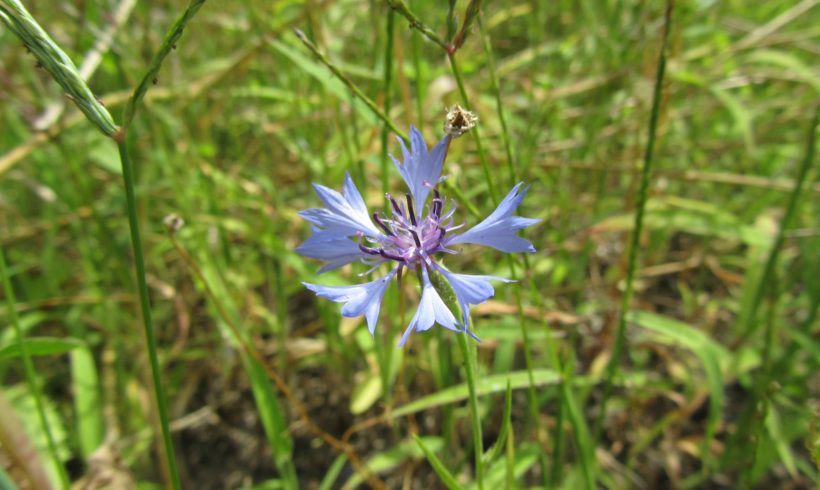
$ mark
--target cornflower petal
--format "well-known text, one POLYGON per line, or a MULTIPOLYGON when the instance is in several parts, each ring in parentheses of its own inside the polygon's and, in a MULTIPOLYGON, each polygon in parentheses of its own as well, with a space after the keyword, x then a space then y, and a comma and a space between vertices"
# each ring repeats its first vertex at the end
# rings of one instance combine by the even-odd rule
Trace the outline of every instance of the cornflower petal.
POLYGON ((477 338, 469 329, 470 320, 469 305, 477 305, 494 296, 495 291, 492 285, 489 281, 501 281, 507 283, 516 282, 516 281, 496 276, 480 275, 459 274, 451 272, 437 265, 436 269, 444 275, 452 287, 458 301, 462 314, 462 324, 468 334, 477 339, 477 338))
POLYGON ((303 285, 321 297, 340 303, 345 303, 341 310, 342 315, 346 317, 353 317, 365 315, 370 333, 374 334, 378 319, 381 303, 386 289, 398 270, 397 266, 384 277, 368 283, 349 286, 325 286, 302 282, 303 285))
POLYGON ((414 316, 399 342, 397 346, 402 347, 406 342, 413 331, 425 331, 429 329, 436 323, 454 331, 460 332, 461 330, 454 315, 444 303, 440 296, 430 281, 426 268, 422 268, 423 286, 419 306, 414 316))
POLYGON ((332 236, 329 238, 325 238, 322 231, 318 231, 295 249, 296 252, 304 256, 328 262, 320 268, 318 272, 319 274, 336 269, 356 260, 369 257, 369 255, 362 252, 357 243, 347 238, 336 238, 332 236))
POLYGON ((451 235, 444 241, 445 246, 466 243, 477 244, 492 247, 504 252, 535 252, 534 246, 527 240, 515 235, 516 231, 540 222, 540 220, 511 215, 518 207, 526 194, 529 186, 518 192, 524 182, 520 182, 514 187, 491 214, 478 224, 463 233, 451 235))
POLYGON ((399 137, 403 158, 403 164, 391 155, 393 162, 407 185, 414 200, 414 210, 417 216, 421 216, 427 198, 432 187, 436 185, 441 179, 441 173, 445 155, 449 143, 450 135, 445 135, 428 153, 428 148, 423 136, 417 128, 411 125, 410 134, 411 147, 409 152, 403 140, 399 137))
POLYGON ((371 220, 361 195, 347 172, 345 176, 344 195, 334 190, 319 184, 313 184, 316 193, 327 208, 312 208, 297 213, 302 217, 326 231, 331 232, 341 238, 361 232, 375 238, 384 237, 382 233, 378 230, 371 220))

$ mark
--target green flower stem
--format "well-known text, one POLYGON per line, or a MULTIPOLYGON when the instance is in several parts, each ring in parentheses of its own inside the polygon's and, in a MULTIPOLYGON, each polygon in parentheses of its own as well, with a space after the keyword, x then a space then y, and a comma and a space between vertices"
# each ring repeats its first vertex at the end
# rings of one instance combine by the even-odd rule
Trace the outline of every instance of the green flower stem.
MULTIPOLYGON (((479 490, 483 490, 484 486, 483 477, 484 471, 483 464, 483 439, 476 387, 477 355, 477 350, 475 344, 468 340, 466 334, 462 333, 456 335, 463 357, 468 388, 474 447, 476 478, 479 490)), ((454 309, 453 305, 447 304, 452 311, 458 311, 457 307, 454 309)))
POLYGON ((611 394, 614 379, 618 371, 624 345, 627 318, 634 292, 634 279, 637 262, 640 237, 642 233, 644 212, 648 195, 648 190, 653 161, 657 129, 657 125, 661 102, 666 63, 665 51, 667 44, 674 4, 674 0, 667 0, 661 44, 659 52, 648 131, 647 145, 645 151, 634 226, 631 237, 628 260, 625 290, 622 298, 620 315, 612 355, 606 371, 604 386, 594 433, 594 440, 599 441, 602 434, 604 420, 606 412, 606 405, 611 394))
MULTIPOLYGON (((466 333, 456 334, 463 358, 468 388, 474 448, 476 479, 479 490, 483 490, 484 464, 483 457, 484 453, 482 431, 476 386, 477 366, 477 350, 474 344, 467 340, 466 333)), ((448 281, 437 271, 431 270, 429 276, 432 284, 449 310, 455 314, 456 318, 461 318, 461 310, 454 291, 448 281)), ((465 328, 470 327, 465 324, 465 328)))
POLYGON ((152 379, 158 410, 169 475, 173 489, 180 490, 181 486, 174 449, 170 432, 166 396, 162 387, 161 370, 158 358, 155 333, 151 312, 145 269, 143 249, 137 214, 137 207, 134 187, 134 176, 125 138, 121 138, 117 143, 122 166, 122 170, 127 202, 127 209, 140 301, 144 331, 151 369, 152 379))
POLYGON ((24 371, 31 395, 35 402, 37 414, 40 424, 46 436, 48 450, 58 471, 61 487, 68 490, 71 486, 67 472, 59 457, 54 439, 45 414, 44 402, 37 383, 35 370, 27 344, 17 314, 16 298, 11 284, 10 275, 5 260, 5 254, 0 246, 0 274, 2 278, 8 313, 15 332, 22 356, 24 371))
MULTIPOLYGON (((384 114, 389 118, 391 107, 394 39, 394 12, 391 8, 387 13, 385 34, 386 38, 384 57, 383 88, 383 100, 384 114)), ((395 348, 393 344, 393 328, 394 322, 390 322, 385 330, 382 351, 379 357, 380 370, 383 394, 386 405, 391 407, 392 397, 390 387, 391 377, 392 355, 395 348)), ((389 190, 389 138, 391 131, 390 126, 386 123, 382 126, 381 137, 381 174, 382 192, 386 194, 389 190)), ((401 290, 398 295, 401 296, 401 290)))

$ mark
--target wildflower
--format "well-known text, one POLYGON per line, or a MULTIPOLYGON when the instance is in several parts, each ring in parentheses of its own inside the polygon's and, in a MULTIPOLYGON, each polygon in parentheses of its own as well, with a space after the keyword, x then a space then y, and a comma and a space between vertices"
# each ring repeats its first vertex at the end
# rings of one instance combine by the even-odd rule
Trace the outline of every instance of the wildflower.
POLYGON ((527 240, 516 235, 517 231, 540 221, 513 215, 529 189, 518 183, 490 215, 474 227, 459 233, 463 225, 454 225, 455 203, 442 196, 438 188, 444 159, 452 137, 448 133, 429 151, 421 133, 414 127, 410 127, 410 150, 400 139, 403 163, 390 156, 410 191, 402 199, 386 194, 391 213, 368 212, 362 197, 350 176, 346 174, 342 193, 314 183, 314 189, 325 207, 300 211, 300 215, 313 224, 313 234, 295 250, 301 255, 326 261, 319 273, 332 270, 357 260, 372 266, 371 271, 386 262, 394 267, 383 277, 367 283, 349 286, 326 286, 302 283, 319 296, 344 304, 341 314, 348 317, 365 316, 371 335, 375 331, 382 299, 389 283, 396 277, 400 278, 404 268, 418 272, 421 282, 421 295, 418 308, 399 343, 404 345, 412 331, 426 331, 436 324, 457 332, 464 332, 479 340, 469 329, 469 306, 482 303, 494 295, 493 281, 512 282, 501 277, 453 273, 441 263, 441 255, 459 253, 452 246, 464 244, 484 245, 505 252, 535 252, 533 245, 527 240), (461 310, 461 317, 457 318, 442 298, 437 282, 442 276, 449 285, 461 310))

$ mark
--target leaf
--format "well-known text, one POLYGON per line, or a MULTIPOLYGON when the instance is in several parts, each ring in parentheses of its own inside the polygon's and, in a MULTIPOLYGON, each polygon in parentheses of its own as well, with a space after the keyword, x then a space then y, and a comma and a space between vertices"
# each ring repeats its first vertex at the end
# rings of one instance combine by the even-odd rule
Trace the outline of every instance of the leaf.
POLYGON ((415 441, 424 454, 443 484, 450 490, 460 490, 462 487, 450 472, 438 458, 435 453, 426 447, 422 441, 417 435, 412 435, 415 441))
POLYGON ((381 379, 378 373, 371 372, 367 372, 364 379, 356 384, 353 389, 350 404, 350 410, 352 414, 360 414, 366 411, 379 399, 382 394, 382 386, 381 379))
POLYGON ((770 404, 767 416, 765 420, 765 425, 769 435, 773 442, 777 453, 791 477, 796 479, 797 475, 796 463, 790 445, 790 441, 785 436, 783 432, 779 414, 775 405, 770 404))
MULTIPOLYGON (((443 389, 431 395, 426 396, 394 409, 391 415, 398 417, 422 411, 431 408, 466 400, 468 396, 468 386, 463 383, 458 385, 443 389)), ((528 388, 529 384, 528 372, 524 371, 519 371, 511 373, 487 376, 477 380, 476 387, 477 396, 504 391, 508 381, 512 389, 528 388)), ((558 383, 560 378, 558 374, 551 370, 546 369, 532 370, 534 385, 540 386, 558 383)))
POLYGON ((746 105, 731 92, 708 81, 693 72, 682 70, 678 71, 671 71, 670 75, 673 79, 694 85, 705 89, 711 92, 714 97, 727 109, 734 121, 734 129, 743 139, 748 151, 753 154, 755 146, 752 114, 746 109, 746 105))
POLYGON ((330 467, 326 472, 317 490, 330 490, 334 488, 334 484, 338 478, 347 461, 347 458, 345 454, 341 454, 336 457, 330 467))
POLYGON ((701 331, 681 322, 656 314, 640 311, 629 312, 629 320, 644 328, 657 334, 658 340, 680 345, 690 350, 697 355, 703 366, 710 395, 709 419, 707 423, 706 435, 704 439, 704 448, 709 448, 719 422, 723 416, 723 405, 724 395, 720 359, 726 360, 727 365, 732 356, 730 352, 701 331))
MULTIPOLYGON (((368 471, 374 473, 378 473, 390 470, 398 466, 408 459, 417 459, 424 456, 417 443, 406 440, 396 446, 383 452, 375 454, 366 461, 365 466, 368 471)), ((441 437, 420 437, 421 442, 430 450, 436 452, 444 448, 444 442, 441 437)), ((345 483, 341 490, 351 490, 360 486, 364 481, 364 476, 359 473, 355 473, 345 483)))
MULTIPOLYGON (((86 345, 81 340, 73 338, 33 337, 28 337, 25 341, 28 352, 31 356, 40 356, 62 354, 86 345)), ((13 342, 0 347, 0 359, 4 359, 20 357, 22 354, 19 343, 13 342)))
POLYGON ((87 462, 89 457, 100 445, 103 441, 104 433, 104 425, 101 396, 98 375, 93 356, 87 346, 81 346, 72 351, 70 356, 71 362, 72 384, 73 389, 79 447, 83 457, 87 462))
MULTIPOLYGON (((60 481, 59 472, 54 459, 47 453, 48 443, 47 435, 40 422, 35 400, 27 386, 21 384, 6 389, 5 394, 17 417, 22 424, 23 429, 28 435, 34 448, 38 451, 41 464, 52 483, 60 481)), ((43 405, 46 422, 56 447, 57 457, 62 461, 69 460, 72 451, 68 445, 69 435, 66 424, 57 407, 50 399, 43 397, 43 405)), ((52 488, 60 488, 55 483, 52 488)))
MULTIPOLYGON (((758 227, 743 224, 736 216, 708 203, 680 198, 660 198, 648 200, 644 220, 644 228, 654 230, 678 230, 697 235, 718 237, 727 240, 740 242, 750 246, 767 248, 771 245, 773 237, 758 227)), ((594 226, 595 231, 630 231, 634 226, 634 213, 623 213, 603 220, 594 226)))
MULTIPOLYGON (((33 312, 22 314, 18 318, 21 330, 24 334, 28 332, 33 328, 49 319, 49 316, 41 312, 37 311, 33 312)), ((10 344, 16 341, 17 337, 14 328, 5 328, 0 335, 0 345, 10 344)), ((0 316, 7 316, 7 312, 4 308, 0 307, 0 316)))
POLYGON ((511 425, 512 388, 508 378, 506 388, 504 410, 502 417, 502 424, 494 446, 487 451, 484 456, 485 462, 487 464, 491 463, 498 457, 505 446, 507 441, 507 435, 511 425))
POLYGON ((772 65, 790 70, 806 83, 813 87, 814 90, 820 92, 820 74, 816 73, 799 59, 791 54, 775 50, 761 49, 756 49, 749 54, 747 59, 753 62, 772 65))
MULTIPOLYGON (((512 472, 515 479, 521 478, 538 460, 539 455, 542 450, 536 444, 528 443, 522 443, 516 450, 512 466, 512 472)), ((505 484, 507 468, 507 463, 503 460, 499 460, 491 467, 490 467, 485 475, 484 484, 484 489, 508 488, 505 484)), ((477 484, 473 483, 467 488, 474 490, 478 488, 477 484)))
POLYGON ((251 342, 250 336, 246 330, 240 328, 237 334, 243 337, 237 339, 234 330, 227 325, 228 320, 239 324, 240 314, 236 305, 221 279, 216 267, 209 260, 200 260, 203 277, 216 298, 219 298, 223 308, 217 308, 219 318, 223 313, 230 318, 222 318, 217 323, 223 336, 232 346, 236 346, 241 358, 244 371, 246 372, 267 439, 274 454, 274 462, 281 474, 286 486, 295 487, 297 480, 292 460, 293 444, 288 428, 287 417, 282 408, 275 389, 264 368, 257 360, 251 357, 241 348, 235 345, 240 342, 251 342))

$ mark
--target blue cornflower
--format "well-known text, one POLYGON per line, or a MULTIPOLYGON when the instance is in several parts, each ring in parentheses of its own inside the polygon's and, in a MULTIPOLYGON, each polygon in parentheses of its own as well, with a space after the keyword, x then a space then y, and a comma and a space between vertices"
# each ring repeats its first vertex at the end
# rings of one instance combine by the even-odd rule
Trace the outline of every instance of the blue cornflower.
POLYGON ((453 225, 455 203, 442 197, 437 186, 443 179, 441 175, 444 159, 452 137, 448 134, 429 151, 421 133, 411 125, 409 151, 400 138, 403 163, 390 156, 410 190, 403 201, 386 194, 391 210, 389 214, 368 211, 361 195, 350 176, 346 174, 342 193, 318 184, 312 185, 325 207, 304 210, 298 214, 313 224, 313 234, 295 250, 301 255, 326 261, 319 273, 332 270, 357 260, 373 266, 371 271, 384 262, 395 265, 385 276, 367 283, 349 286, 326 286, 302 283, 319 296, 344 304, 341 311, 345 317, 365 316, 371 335, 375 331, 382 299, 387 287, 394 277, 400 277, 404 268, 420 271, 422 286, 419 306, 398 345, 402 347, 412 332, 429 330, 435 323, 454 331, 464 332, 479 340, 469 329, 469 306, 482 303, 495 294, 491 281, 513 282, 501 277, 452 273, 442 265, 439 255, 459 253, 452 246, 462 244, 475 244, 488 246, 504 252, 536 252, 530 242, 516 235, 517 231, 541 221, 513 215, 529 189, 518 183, 490 215, 477 225, 461 233, 453 233, 464 225, 453 225), (462 317, 458 319, 445 304, 429 277, 438 273, 448 281, 460 306, 462 317), (426 204, 432 192, 431 203, 426 204))

